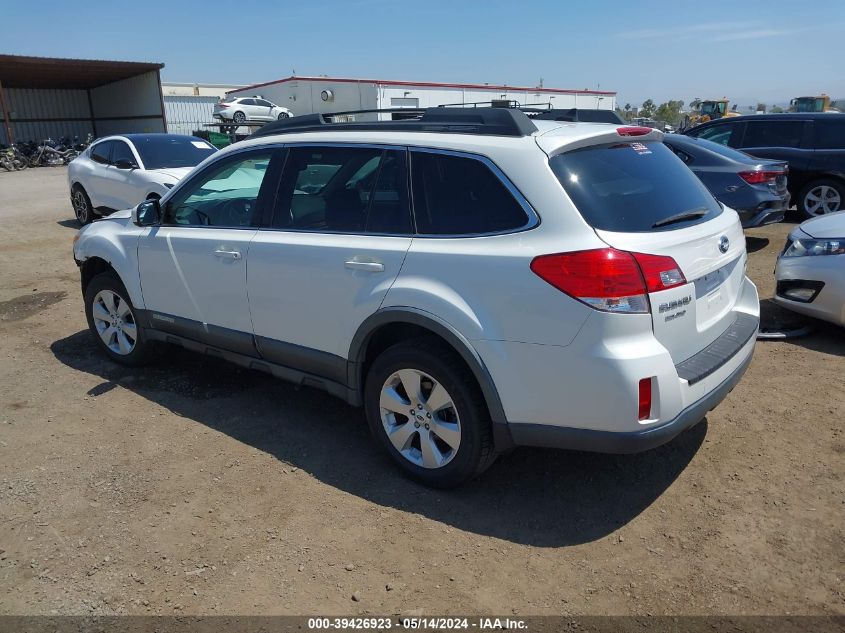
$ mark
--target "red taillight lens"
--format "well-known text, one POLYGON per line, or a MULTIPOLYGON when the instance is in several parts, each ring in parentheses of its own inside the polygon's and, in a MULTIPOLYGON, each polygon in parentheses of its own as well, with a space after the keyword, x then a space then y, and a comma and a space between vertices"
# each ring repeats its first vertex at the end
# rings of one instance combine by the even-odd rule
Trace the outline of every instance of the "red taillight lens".
POLYGON ((539 256, 531 262, 531 270, 552 286, 598 310, 625 313, 647 313, 649 309, 647 294, 685 284, 686 280, 674 260, 670 257, 625 252, 610 248, 539 256))
POLYGON ((534 259, 531 264, 532 271, 551 285, 571 296, 597 309, 614 312, 626 312, 643 313, 648 311, 645 285, 638 266, 631 254, 611 248, 540 256, 534 259))
POLYGON ((631 137, 632 136, 641 136, 649 134, 653 129, 648 127, 634 126, 628 126, 626 127, 621 127, 617 128, 617 134, 621 136, 631 137))
POLYGON ((651 414, 652 392, 652 378, 644 378, 639 381, 638 398, 638 418, 640 421, 648 419, 651 414))
POLYGON ((672 288, 685 284, 686 280, 674 259, 670 257, 637 253, 632 253, 633 256, 639 265, 646 283, 648 292, 655 292, 672 288))
POLYGON ((777 177, 784 175, 783 171, 761 171, 751 171, 739 172, 739 176, 749 184, 761 184, 774 183, 777 177))
POLYGON ((229 104, 219 103, 218 102, 217 106, 222 109, 224 109, 230 107, 229 104))

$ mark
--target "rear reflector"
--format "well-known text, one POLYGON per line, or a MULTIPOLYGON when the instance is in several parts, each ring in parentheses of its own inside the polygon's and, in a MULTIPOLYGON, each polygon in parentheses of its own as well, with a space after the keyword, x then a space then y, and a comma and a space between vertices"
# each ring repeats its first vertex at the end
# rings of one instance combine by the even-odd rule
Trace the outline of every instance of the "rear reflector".
POLYGON ((651 414, 652 392, 652 378, 644 378, 639 381, 638 398, 638 418, 640 421, 648 419, 651 414))
POLYGON ((686 280, 674 260, 670 257, 625 252, 610 248, 539 256, 531 262, 531 270, 545 281, 570 296, 598 310, 621 313, 647 313, 649 309, 647 294, 685 284, 686 280))
POLYGON ((652 132, 652 128, 647 127, 635 126, 629 126, 627 127, 621 127, 617 128, 617 134, 621 136, 631 137, 632 136, 641 136, 646 135, 652 132))
POLYGON ((751 171, 739 172, 739 176, 749 184, 761 184, 774 183, 778 176, 783 176, 785 172, 781 171, 751 171))

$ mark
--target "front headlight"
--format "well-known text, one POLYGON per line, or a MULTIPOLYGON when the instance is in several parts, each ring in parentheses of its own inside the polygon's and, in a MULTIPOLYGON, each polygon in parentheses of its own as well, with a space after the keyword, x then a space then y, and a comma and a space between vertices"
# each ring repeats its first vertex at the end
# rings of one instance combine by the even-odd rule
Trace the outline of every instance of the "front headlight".
POLYGON ((816 256, 825 255, 838 255, 845 254, 845 238, 835 238, 831 239, 799 239, 792 242, 784 251, 782 257, 816 256))

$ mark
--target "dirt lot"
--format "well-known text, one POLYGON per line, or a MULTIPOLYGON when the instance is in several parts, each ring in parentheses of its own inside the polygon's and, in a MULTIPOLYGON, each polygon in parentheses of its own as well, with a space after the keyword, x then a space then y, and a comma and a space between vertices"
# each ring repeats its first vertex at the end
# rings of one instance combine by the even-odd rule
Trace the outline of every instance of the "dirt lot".
MULTIPOLYGON (((128 370, 111 364, 97 351, 86 329, 71 241, 75 231, 62 168, 0 174, 0 571, 0 614, 347 613, 650 614, 845 614, 843 423, 845 412, 845 331, 817 323, 816 334, 789 342, 761 342, 746 378, 705 421, 667 446, 636 456, 606 456, 525 449, 501 458, 483 478, 455 492, 435 492, 403 480, 371 440, 360 413, 318 391, 296 389, 261 374, 175 350, 151 370, 128 370)), ((774 259, 792 223, 749 232, 750 273, 764 298, 772 296, 774 259)), ((764 300, 764 319, 778 316, 764 300)))

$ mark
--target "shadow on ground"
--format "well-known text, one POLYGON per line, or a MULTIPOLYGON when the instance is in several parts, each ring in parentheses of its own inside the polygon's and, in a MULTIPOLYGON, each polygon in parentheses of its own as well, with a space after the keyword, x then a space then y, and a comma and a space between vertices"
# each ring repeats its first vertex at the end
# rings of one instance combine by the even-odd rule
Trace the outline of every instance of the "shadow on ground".
POLYGON ((71 228, 77 230, 81 228, 79 222, 75 219, 67 219, 61 220, 56 222, 56 224, 66 228, 71 228))
POLYGON ((763 249, 764 248, 769 245, 770 241, 768 238, 761 237, 751 236, 746 235, 745 239, 746 243, 746 249, 748 253, 753 253, 763 249))
POLYGON ((97 348, 89 332, 82 331, 51 344, 55 357, 67 366, 102 378, 104 382, 88 392, 96 397, 120 385, 168 409, 268 453, 307 472, 324 483, 378 504, 426 516, 459 529, 541 547, 557 547, 584 543, 604 537, 640 514, 676 479, 697 452, 706 434, 706 420, 669 444, 640 455, 616 456, 523 448, 501 457, 481 478, 455 491, 429 490, 403 478, 371 438, 361 412, 319 391, 297 388, 258 372, 241 369, 219 360, 173 348, 158 364, 142 369, 125 368, 109 361, 97 348))
POLYGON ((761 315, 761 330, 772 331, 789 331, 809 327, 811 331, 805 336, 784 339, 783 342, 833 356, 845 356, 845 328, 839 327, 830 323, 795 313, 775 303, 773 299, 769 298, 760 301, 761 315))

